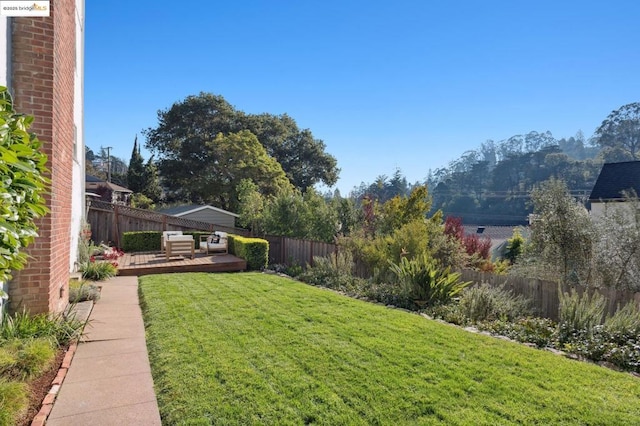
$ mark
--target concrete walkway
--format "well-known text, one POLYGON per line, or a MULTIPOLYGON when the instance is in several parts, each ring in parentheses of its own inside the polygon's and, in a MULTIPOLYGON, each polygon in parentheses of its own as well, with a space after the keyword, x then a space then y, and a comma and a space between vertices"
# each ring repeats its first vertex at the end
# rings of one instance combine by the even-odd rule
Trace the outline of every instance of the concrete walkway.
POLYGON ((94 306, 85 329, 82 341, 79 345, 46 423, 48 426, 99 425, 162 425, 153 386, 146 346, 144 325, 138 299, 138 286, 137 277, 116 277, 102 283, 101 298, 94 306))

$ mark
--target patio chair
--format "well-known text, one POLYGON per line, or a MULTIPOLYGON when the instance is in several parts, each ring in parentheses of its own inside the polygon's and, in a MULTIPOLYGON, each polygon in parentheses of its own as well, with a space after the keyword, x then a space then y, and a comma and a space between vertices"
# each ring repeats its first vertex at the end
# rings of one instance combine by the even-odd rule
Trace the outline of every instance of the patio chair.
POLYGON ((228 254, 228 234, 225 232, 217 231, 212 234, 208 236, 204 235, 201 236, 199 246, 201 252, 205 252, 207 254, 215 252, 219 252, 223 254, 228 254))
POLYGON ((166 241, 172 236, 181 236, 183 235, 182 231, 163 231, 162 237, 161 240, 161 252, 165 252, 166 250, 166 241))

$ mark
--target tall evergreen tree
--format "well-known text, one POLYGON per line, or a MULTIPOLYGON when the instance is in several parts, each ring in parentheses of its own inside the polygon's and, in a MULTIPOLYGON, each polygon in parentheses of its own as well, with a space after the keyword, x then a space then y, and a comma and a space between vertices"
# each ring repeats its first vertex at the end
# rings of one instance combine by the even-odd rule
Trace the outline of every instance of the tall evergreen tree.
POLYGON ((143 193, 146 186, 146 172, 144 163, 141 155, 139 146, 137 142, 137 134, 134 141, 134 145, 127 173, 127 184, 129 189, 136 193, 143 193))

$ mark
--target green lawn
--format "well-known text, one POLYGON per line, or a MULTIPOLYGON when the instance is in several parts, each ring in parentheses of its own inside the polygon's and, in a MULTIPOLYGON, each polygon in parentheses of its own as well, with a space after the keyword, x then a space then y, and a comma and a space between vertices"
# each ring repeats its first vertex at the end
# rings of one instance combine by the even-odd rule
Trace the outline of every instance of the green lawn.
POLYGON ((551 424, 625 425, 640 424, 640 379, 487 336, 474 334, 412 314, 360 301, 280 277, 255 273, 229 274, 168 274, 140 278, 148 346, 162 420, 166 424, 316 424, 335 425, 444 424, 448 425, 551 424))

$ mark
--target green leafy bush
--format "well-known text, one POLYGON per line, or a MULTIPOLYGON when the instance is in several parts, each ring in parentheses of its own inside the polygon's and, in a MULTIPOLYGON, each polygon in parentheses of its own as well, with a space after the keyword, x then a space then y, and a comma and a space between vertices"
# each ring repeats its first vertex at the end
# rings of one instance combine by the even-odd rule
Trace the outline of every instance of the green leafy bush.
POLYGON ((12 315, 4 314, 0 328, 0 345, 4 341, 15 339, 44 338, 51 339, 54 344, 61 346, 66 344, 79 336, 84 325, 82 321, 77 320, 73 314, 71 313, 66 316, 60 315, 40 314, 31 316, 24 310, 12 315))
POLYGON ((567 293, 560 292, 559 321, 559 338, 561 342, 566 342, 572 340, 575 333, 585 333, 589 334, 594 327, 602 323, 606 304, 606 299, 595 291, 591 296, 588 291, 585 291, 582 296, 574 289, 567 293))
POLYGON ((3 377, 0 377, 0 426, 8 426, 15 425, 19 418, 26 413, 28 407, 29 397, 29 391, 28 387, 25 383, 10 381, 3 377))
POLYGON ((261 270, 267 267, 268 263, 269 244, 266 240, 258 238, 250 238, 233 235, 228 235, 228 246, 229 252, 247 261, 247 270, 261 270))
POLYGON ((122 238, 122 249, 126 252, 139 252, 156 251, 160 250, 162 233, 158 231, 138 231, 134 232, 124 232, 122 238))
POLYGON ((9 281, 11 270, 18 270, 23 268, 27 260, 24 250, 37 236, 37 228, 34 220, 45 215, 48 211, 44 195, 48 181, 45 177, 47 157, 40 149, 42 144, 35 135, 27 132, 35 118, 16 113, 13 108, 13 101, 6 87, 0 86, 0 199, 0 252, 0 282, 9 281))
POLYGON ((640 311, 634 301, 630 301, 620 309, 617 310, 613 316, 609 316, 605 319, 604 326, 605 330, 613 334, 617 334, 640 335, 640 311))
POLYGON ((114 265, 114 263, 108 261, 102 262, 99 261, 95 262, 89 262, 85 263, 80 266, 80 270, 82 274, 82 278, 87 280, 96 281, 102 281, 117 275, 117 266, 114 265))
POLYGON ((554 346, 557 328, 555 323, 551 319, 541 318, 530 317, 526 318, 521 318, 515 321, 496 320, 477 324, 478 329, 487 331, 493 334, 504 336, 519 342, 535 344, 538 347, 550 347, 554 346))
POLYGON ((467 288, 462 292, 458 306, 462 314, 473 323, 501 319, 505 319, 511 321, 517 318, 525 317, 531 314, 530 304, 527 300, 520 296, 516 296, 510 291, 484 283, 480 285, 467 288))
POLYGON ((425 306, 429 306, 439 304, 446 304, 461 293, 463 289, 470 285, 472 282, 461 282, 461 273, 452 273, 449 268, 443 268, 438 265, 436 261, 425 255, 412 260, 403 257, 398 265, 390 261, 390 268, 396 275, 399 281, 407 290, 413 300, 425 306))
POLYGON ((96 301, 99 300, 101 294, 99 288, 95 284, 89 283, 85 281, 75 280, 71 280, 69 283, 69 303, 77 303, 90 300, 96 301))
POLYGON ((5 342, 0 348, 0 375, 14 379, 30 379, 40 374, 48 369, 51 365, 55 357, 55 348, 50 339, 44 337, 35 339, 15 339, 5 342))
POLYGON ((572 335, 572 340, 564 344, 562 348, 568 352, 574 353, 581 356, 596 362, 608 362, 622 369, 640 373, 640 336, 637 334, 615 333, 609 331, 602 325, 597 325, 587 332, 586 330, 577 332, 572 335))

